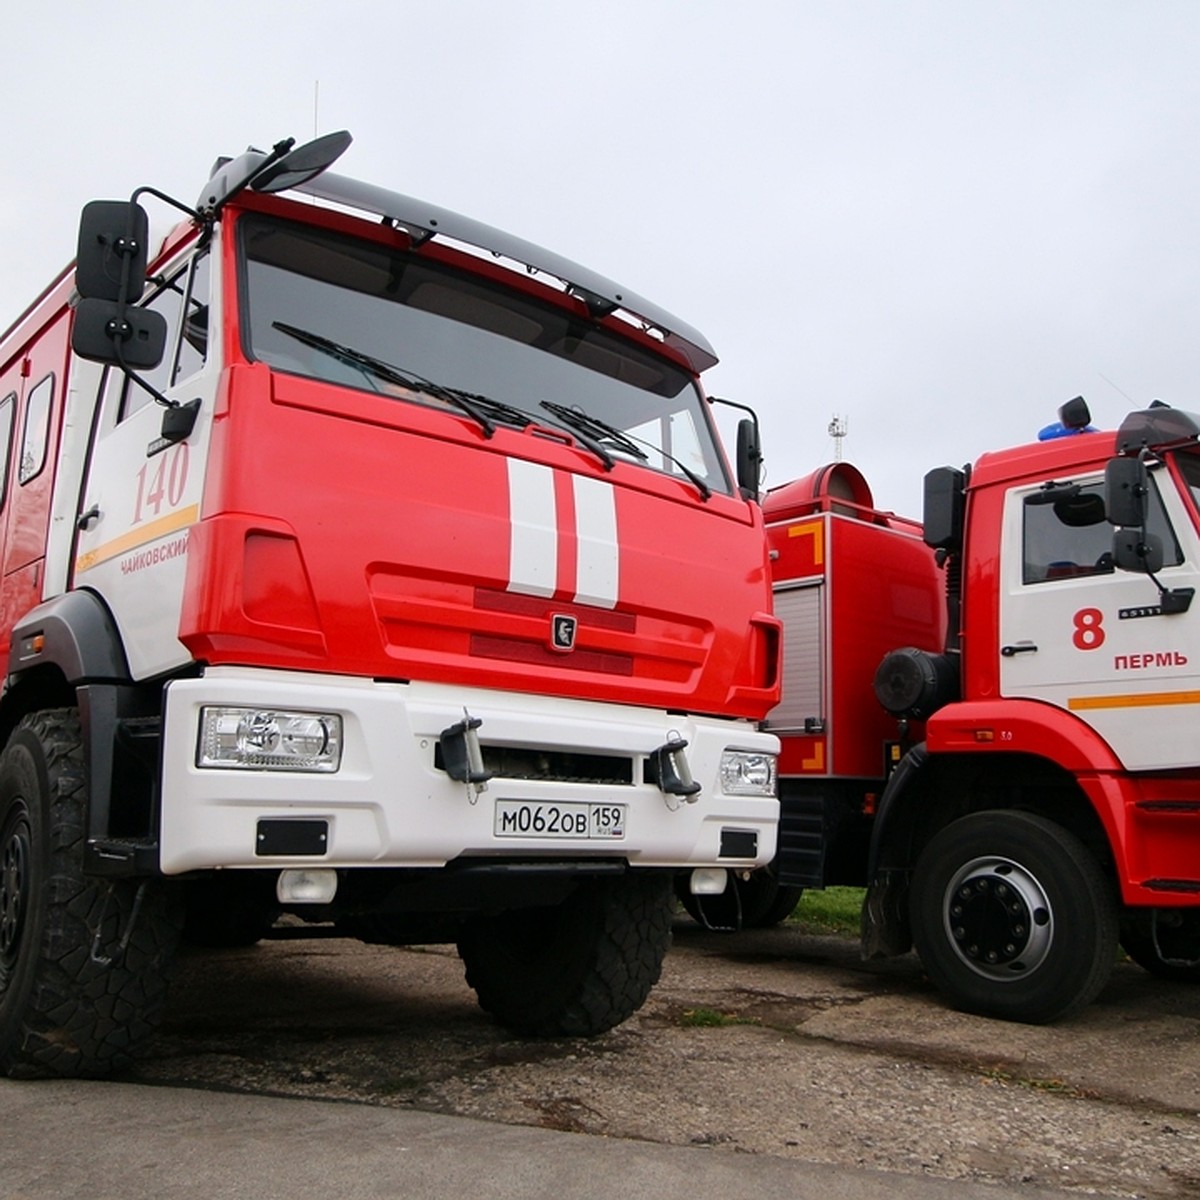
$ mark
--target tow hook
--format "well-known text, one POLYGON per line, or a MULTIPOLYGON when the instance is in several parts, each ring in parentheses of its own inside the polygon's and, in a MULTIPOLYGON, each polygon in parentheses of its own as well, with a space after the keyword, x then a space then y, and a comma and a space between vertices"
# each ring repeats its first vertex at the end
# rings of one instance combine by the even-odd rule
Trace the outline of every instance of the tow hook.
POLYGON ((677 734, 672 734, 669 740, 651 753, 650 758, 655 779, 660 789, 666 794, 682 797, 689 803, 695 803, 702 786, 693 779, 685 753, 688 742, 677 734))
POLYGON ((477 731, 483 719, 472 717, 464 707, 464 719, 440 733, 439 742, 442 750, 444 770, 452 779, 467 784, 471 794, 472 802, 484 791, 493 774, 485 768, 477 731))

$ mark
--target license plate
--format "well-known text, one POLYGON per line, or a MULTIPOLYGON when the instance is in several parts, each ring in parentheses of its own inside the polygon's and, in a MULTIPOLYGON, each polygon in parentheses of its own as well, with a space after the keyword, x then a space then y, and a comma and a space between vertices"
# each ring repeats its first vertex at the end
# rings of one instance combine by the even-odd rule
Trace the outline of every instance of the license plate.
POLYGON ((607 840, 623 839, 625 835, 625 805, 581 802, 544 803, 510 800, 497 800, 495 809, 494 830, 496 837, 573 839, 580 840, 600 839, 607 840))

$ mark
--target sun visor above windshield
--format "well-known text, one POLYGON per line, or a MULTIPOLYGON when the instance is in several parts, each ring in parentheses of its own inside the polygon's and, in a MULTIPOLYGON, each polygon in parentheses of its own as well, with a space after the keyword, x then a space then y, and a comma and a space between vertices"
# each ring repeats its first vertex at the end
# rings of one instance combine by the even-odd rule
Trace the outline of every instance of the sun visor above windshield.
POLYGON ((602 300, 660 331, 664 344, 682 356, 697 374, 715 365, 719 359, 703 334, 649 301, 606 278, 547 249, 463 215, 387 189, 328 172, 294 189, 330 202, 378 215, 407 230, 418 243, 439 236, 498 255, 555 278, 591 299, 602 300))
POLYGON ((1117 448, 1119 453, 1135 453, 1143 449, 1159 450, 1200 439, 1200 419, 1196 415, 1161 404, 1156 404, 1147 409, 1131 413, 1123 421, 1117 434, 1117 448))

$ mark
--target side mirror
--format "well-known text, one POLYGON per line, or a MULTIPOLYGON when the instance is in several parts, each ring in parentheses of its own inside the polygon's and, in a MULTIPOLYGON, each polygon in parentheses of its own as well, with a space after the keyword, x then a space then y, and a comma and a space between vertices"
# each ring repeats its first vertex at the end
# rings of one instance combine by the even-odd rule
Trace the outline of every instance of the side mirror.
POLYGON ((250 148, 236 159, 219 159, 197 203, 197 208, 210 217, 244 188, 270 193, 280 191, 306 183, 327 169, 351 145, 352 137, 346 130, 325 135, 299 147, 294 147, 294 139, 286 139, 276 144, 269 153, 250 148))
POLYGON ((930 470, 924 478, 923 539, 930 548, 951 552, 961 549, 962 544, 965 503, 966 474, 963 470, 947 467, 930 470))
POLYGON ((1149 490, 1148 473, 1144 463, 1138 457, 1120 456, 1110 459, 1105 469, 1105 507, 1108 521, 1115 526, 1139 529, 1145 525, 1147 517, 1147 497, 1149 490))
POLYGON ((136 302, 144 291, 148 255, 149 223, 145 210, 135 203, 126 201, 94 201, 85 205, 81 213, 76 266, 76 287, 81 296, 116 302, 136 302))
POLYGON ((738 485, 744 497, 749 499, 758 497, 762 457, 761 443, 756 422, 748 417, 739 421, 737 430, 736 465, 738 485))
POLYGON ((161 361, 166 348, 167 326, 162 314, 133 306, 145 290, 148 254, 149 222, 144 208, 132 201, 93 201, 84 206, 81 216, 76 265, 76 288, 82 298, 76 306, 72 331, 72 349, 82 358, 120 366, 124 370, 155 368, 161 361))
POLYGON ((166 319, 159 313, 146 308, 129 307, 112 300, 90 297, 80 300, 76 306, 71 339, 72 348, 77 355, 88 360, 117 365, 127 369, 150 369, 160 364, 165 351, 168 331, 166 319))
POLYGON ((255 192, 274 193, 298 186, 321 174, 343 154, 353 140, 349 132, 344 130, 323 136, 291 150, 280 159, 267 166, 256 174, 249 185, 255 192))
POLYGON ((1123 529, 1116 530, 1113 539, 1113 559, 1116 566, 1122 570, 1156 575, 1162 568, 1163 562, 1163 544, 1160 536, 1144 533, 1139 529, 1123 529))

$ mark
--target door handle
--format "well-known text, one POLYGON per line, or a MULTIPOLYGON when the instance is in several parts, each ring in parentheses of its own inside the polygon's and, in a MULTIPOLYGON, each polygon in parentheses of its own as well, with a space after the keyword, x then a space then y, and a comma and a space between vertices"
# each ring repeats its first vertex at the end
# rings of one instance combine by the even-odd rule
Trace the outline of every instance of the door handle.
POLYGON ((1038 646, 1031 641, 1026 640, 1013 644, 1002 646, 1000 652, 1002 656, 1010 658, 1022 653, 1037 652, 1038 646))
POLYGON ((101 512, 98 504, 93 504, 90 508, 79 516, 76 523, 77 529, 81 531, 88 531, 92 526, 101 517, 101 512))

